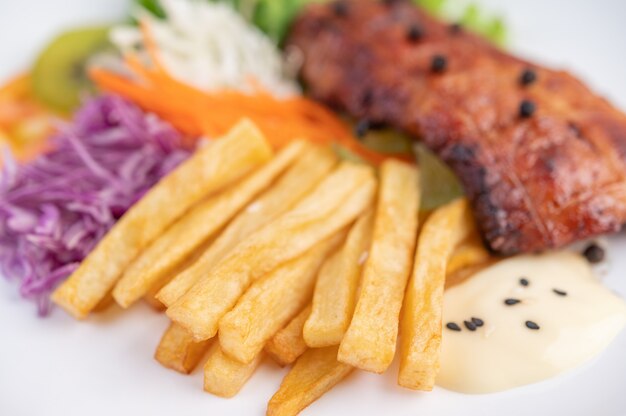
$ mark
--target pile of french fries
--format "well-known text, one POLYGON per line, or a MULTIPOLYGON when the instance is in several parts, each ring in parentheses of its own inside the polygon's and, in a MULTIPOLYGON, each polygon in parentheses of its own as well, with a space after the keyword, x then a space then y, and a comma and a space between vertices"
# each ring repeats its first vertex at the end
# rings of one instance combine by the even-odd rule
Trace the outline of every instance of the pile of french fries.
POLYGON ((377 171, 367 165, 338 160, 332 150, 297 140, 275 154, 254 124, 244 121, 222 138, 202 148, 146 194, 103 239, 70 278, 53 293, 53 300, 77 318, 84 318, 111 297, 124 309, 142 299, 165 312, 171 321, 156 350, 155 359, 164 366, 188 375, 204 358, 204 390, 221 397, 235 396, 267 355, 283 366, 294 364, 268 405, 267 415, 295 415, 342 380, 355 368, 382 374, 390 366, 399 344, 400 364, 398 384, 413 389, 432 390, 438 370, 442 327, 442 299, 448 267, 455 272, 488 260, 488 255, 476 237, 466 200, 457 200, 431 213, 419 230, 420 179, 417 167, 389 159, 377 171))

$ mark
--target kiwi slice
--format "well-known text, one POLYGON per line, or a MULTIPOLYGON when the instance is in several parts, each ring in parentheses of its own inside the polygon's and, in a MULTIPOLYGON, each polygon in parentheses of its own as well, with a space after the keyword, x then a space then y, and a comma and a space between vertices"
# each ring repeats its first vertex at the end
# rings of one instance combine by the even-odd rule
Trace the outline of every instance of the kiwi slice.
POLYGON ((80 95, 92 88, 86 72, 87 61, 97 52, 109 46, 108 39, 109 27, 90 27, 68 31, 55 38, 42 52, 35 63, 32 75, 33 90, 37 98, 45 104, 58 111, 64 113, 70 112, 80 104, 80 95))

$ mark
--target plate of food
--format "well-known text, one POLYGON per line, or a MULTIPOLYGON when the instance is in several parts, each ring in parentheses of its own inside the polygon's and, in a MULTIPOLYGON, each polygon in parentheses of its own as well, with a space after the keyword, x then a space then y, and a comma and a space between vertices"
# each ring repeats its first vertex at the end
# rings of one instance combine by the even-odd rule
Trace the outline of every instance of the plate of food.
POLYGON ((0 413, 10 415, 108 415, 112 414, 323 415, 626 415, 625 303, 626 197, 626 55, 605 47, 625 36, 622 2, 545 2, 433 0, 125 0, 64 3, 57 0, 0 5, 0 143, 0 321, 5 330, 0 349, 0 413))

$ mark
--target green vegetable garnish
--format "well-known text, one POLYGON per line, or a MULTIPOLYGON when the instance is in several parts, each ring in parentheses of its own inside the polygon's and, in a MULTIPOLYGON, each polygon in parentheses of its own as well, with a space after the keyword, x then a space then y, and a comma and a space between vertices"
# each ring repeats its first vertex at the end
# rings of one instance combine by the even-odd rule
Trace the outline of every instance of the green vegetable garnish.
POLYGON ((413 156, 413 140, 407 136, 391 129, 385 129, 381 130, 370 130, 361 140, 367 147, 377 152, 391 154, 405 154, 409 156, 413 156))
POLYGON ((431 13, 436 15, 440 15, 443 11, 447 0, 414 0, 414 3, 418 5, 431 13))
POLYGON ((447 20, 460 22, 467 29, 484 37, 499 46, 505 46, 507 39, 507 32, 505 24, 502 18, 489 16, 489 14, 477 4, 470 4, 464 9, 459 9, 459 5, 453 0, 412 0, 415 4, 423 8, 435 16, 447 20))
POLYGON ((487 18, 477 5, 474 4, 467 7, 460 21, 462 25, 470 30, 482 35, 495 43, 499 45, 504 45, 506 41, 506 31, 503 20, 500 18, 487 18))
MULTIPOLYGON (((430 211, 463 195, 461 184, 451 169, 432 152, 422 144, 417 144, 408 136, 392 129, 372 130, 361 140, 367 147, 381 153, 390 153, 412 155, 416 148, 416 156, 420 169, 422 192, 421 210, 430 211)), ((335 150, 342 159, 354 161, 364 161, 356 155, 340 145, 336 145, 335 150)))
POLYGON ((157 17, 161 18, 165 18, 165 12, 160 4, 159 0, 135 0, 135 5, 139 6, 152 14, 157 17))
POLYGON ((284 39, 293 20, 303 7, 312 3, 321 3, 328 2, 328 0, 258 0, 256 10, 254 14, 253 22, 276 42, 280 44, 284 39))
POLYGON ((438 157, 424 146, 420 144, 416 145, 420 170, 422 189, 422 199, 420 209, 426 211, 434 209, 451 201, 463 195, 463 191, 458 179, 449 167, 444 164, 438 157))

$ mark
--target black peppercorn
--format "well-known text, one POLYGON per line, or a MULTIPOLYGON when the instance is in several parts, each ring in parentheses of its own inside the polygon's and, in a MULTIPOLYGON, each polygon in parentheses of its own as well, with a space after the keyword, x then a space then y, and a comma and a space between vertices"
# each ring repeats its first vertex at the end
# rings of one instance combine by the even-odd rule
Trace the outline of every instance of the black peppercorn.
POLYGON ((431 70, 436 73, 440 73, 444 72, 447 68, 448 64, 446 57, 442 55, 436 55, 432 58, 431 65, 431 70))
POLYGON ((342 1, 336 1, 336 2, 332 4, 333 11, 336 16, 339 17, 346 17, 348 14, 348 6, 346 2, 342 1))
POLYGON ((414 23, 408 27, 406 36, 408 41, 412 42, 416 42, 422 38, 424 34, 422 29, 419 25, 414 23))
POLYGON ((533 70, 528 68, 524 70, 520 76, 519 81, 522 86, 526 86, 531 84, 535 82, 537 78, 536 72, 533 70))
POLYGON ((605 250, 596 243, 593 243, 586 247, 586 248, 583 252, 583 254, 588 261, 593 264, 599 263, 603 261, 605 257, 605 250))
POLYGON ((524 100, 520 103, 519 112, 520 117, 524 118, 528 118, 532 116, 535 112, 536 111, 536 107, 535 103, 529 100, 524 100))

